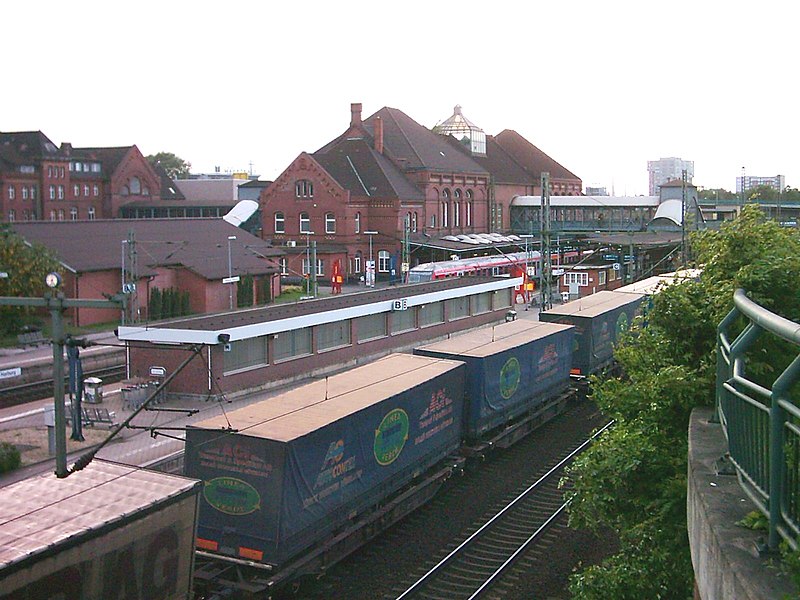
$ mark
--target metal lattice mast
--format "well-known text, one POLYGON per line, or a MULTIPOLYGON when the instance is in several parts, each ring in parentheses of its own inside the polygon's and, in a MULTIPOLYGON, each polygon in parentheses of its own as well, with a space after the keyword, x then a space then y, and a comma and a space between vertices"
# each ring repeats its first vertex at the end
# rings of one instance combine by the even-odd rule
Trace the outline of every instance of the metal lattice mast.
POLYGON ((129 230, 127 239, 122 241, 122 263, 121 267, 122 275, 122 293, 126 298, 126 308, 122 314, 122 324, 138 322, 140 314, 136 287, 138 278, 138 253, 136 247, 135 235, 133 230, 129 230))
POLYGON ((549 182, 549 172, 541 172, 541 197, 540 220, 540 247, 541 259, 540 282, 540 295, 541 311, 549 310, 552 306, 551 279, 552 268, 551 259, 551 237, 550 233, 551 227, 550 195, 549 182))

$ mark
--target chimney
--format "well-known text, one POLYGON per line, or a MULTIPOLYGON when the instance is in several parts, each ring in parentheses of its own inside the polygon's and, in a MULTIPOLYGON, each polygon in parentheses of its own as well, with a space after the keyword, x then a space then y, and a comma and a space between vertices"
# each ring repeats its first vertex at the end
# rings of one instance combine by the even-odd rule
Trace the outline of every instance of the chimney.
POLYGON ((362 108, 362 103, 351 103, 351 122, 350 126, 353 127, 357 126, 361 126, 362 122, 361 118, 362 108))
POLYGON ((377 153, 383 154, 384 146, 383 126, 381 117, 376 117, 374 123, 374 148, 377 153))

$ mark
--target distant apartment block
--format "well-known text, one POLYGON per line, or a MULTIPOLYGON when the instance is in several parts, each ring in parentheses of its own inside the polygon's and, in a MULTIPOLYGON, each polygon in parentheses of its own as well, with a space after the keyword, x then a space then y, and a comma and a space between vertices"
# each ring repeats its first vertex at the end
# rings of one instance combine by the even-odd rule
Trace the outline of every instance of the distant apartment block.
POLYGON ((785 189, 785 175, 777 175, 775 176, 766 177, 756 176, 741 176, 736 178, 736 192, 740 193, 744 190, 749 190, 759 186, 767 186, 781 191, 785 189))
POLYGON ((585 196, 608 196, 607 188, 604 186, 586 186, 585 191, 585 196))
POLYGON ((648 161, 649 187, 649 195, 656 196, 659 194, 659 187, 669 181, 682 179, 682 173, 685 169, 687 173, 687 180, 690 184, 694 175, 694 162, 674 157, 662 158, 656 161, 648 161))

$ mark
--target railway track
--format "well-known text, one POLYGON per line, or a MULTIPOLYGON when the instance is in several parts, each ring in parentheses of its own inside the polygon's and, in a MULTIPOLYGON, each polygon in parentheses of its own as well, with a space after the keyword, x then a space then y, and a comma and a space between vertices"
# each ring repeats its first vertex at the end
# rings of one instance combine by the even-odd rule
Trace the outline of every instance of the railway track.
MULTIPOLYGON (((40 380, 0 389, 0 408, 5 408, 53 396, 54 380, 50 379, 40 380)), ((99 377, 106 383, 113 383, 123 380, 126 374, 126 368, 124 364, 111 365, 84 372, 84 377, 99 377)), ((65 377, 66 386, 69 378, 65 377)))
POLYGON ((563 499, 563 491, 559 489, 559 482, 567 466, 599 435, 609 427, 610 423, 576 447, 572 448, 541 476, 398 596, 396 600, 473 600, 491 593, 520 558, 535 544, 540 543, 545 533, 563 514, 567 506, 563 499))

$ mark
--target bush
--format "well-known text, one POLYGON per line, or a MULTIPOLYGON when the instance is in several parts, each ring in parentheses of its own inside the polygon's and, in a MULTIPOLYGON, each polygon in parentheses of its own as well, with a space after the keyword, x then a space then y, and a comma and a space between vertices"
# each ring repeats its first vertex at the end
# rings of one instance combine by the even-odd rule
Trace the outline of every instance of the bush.
POLYGON ((0 442, 0 473, 3 473, 11 471, 17 468, 21 465, 21 458, 20 451, 13 445, 7 442, 0 442))

